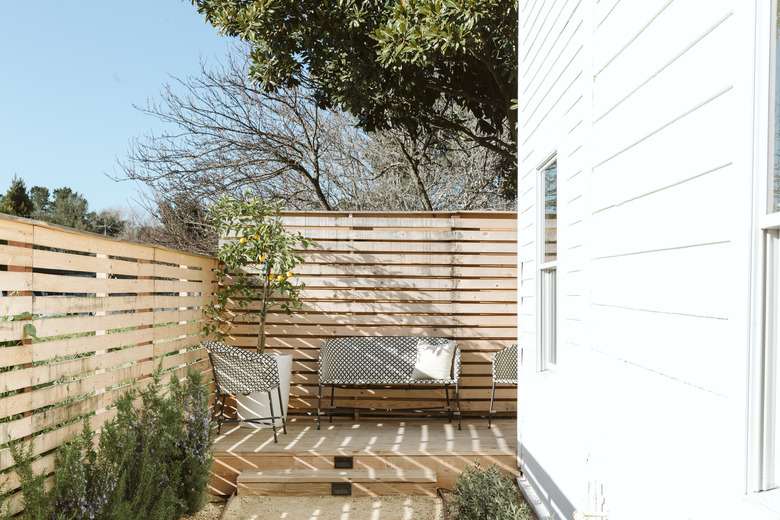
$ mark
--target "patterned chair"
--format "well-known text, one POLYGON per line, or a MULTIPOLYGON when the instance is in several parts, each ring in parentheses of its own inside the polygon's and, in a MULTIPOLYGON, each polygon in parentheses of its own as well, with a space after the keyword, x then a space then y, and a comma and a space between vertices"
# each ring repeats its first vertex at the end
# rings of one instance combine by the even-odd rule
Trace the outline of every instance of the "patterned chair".
POLYGON ((274 441, 278 443, 276 428, 276 419, 281 419, 284 433, 288 433, 282 409, 277 416, 274 412, 271 391, 276 389, 280 403, 282 400, 277 361, 274 356, 260 354, 217 342, 204 341, 200 343, 207 350, 211 364, 217 393, 212 414, 212 419, 217 418, 218 424, 217 432, 219 435, 222 423, 239 422, 254 422, 271 421, 274 435, 274 441), (227 394, 241 394, 246 395, 255 392, 267 392, 271 415, 267 417, 232 419, 225 417, 225 398, 227 394), (219 396, 223 397, 219 407, 219 396))
MULTIPOLYGON (((493 381, 491 393, 488 428, 490 429, 492 424, 492 414, 497 413, 493 408, 496 383, 518 385, 518 378, 517 373, 518 369, 517 350, 517 343, 503 349, 495 354, 492 363, 492 375, 493 381)), ((508 410, 506 411, 516 412, 516 410, 508 410)))

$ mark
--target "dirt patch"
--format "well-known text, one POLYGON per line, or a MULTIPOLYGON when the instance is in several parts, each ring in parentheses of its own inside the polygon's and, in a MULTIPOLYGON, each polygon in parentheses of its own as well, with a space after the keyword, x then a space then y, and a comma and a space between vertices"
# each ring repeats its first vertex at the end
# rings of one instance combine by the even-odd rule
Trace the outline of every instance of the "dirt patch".
POLYGON ((269 497, 237 496, 231 502, 224 515, 222 520, 422 520, 443 520, 443 508, 439 497, 415 496, 343 497, 323 496, 319 497, 269 497))

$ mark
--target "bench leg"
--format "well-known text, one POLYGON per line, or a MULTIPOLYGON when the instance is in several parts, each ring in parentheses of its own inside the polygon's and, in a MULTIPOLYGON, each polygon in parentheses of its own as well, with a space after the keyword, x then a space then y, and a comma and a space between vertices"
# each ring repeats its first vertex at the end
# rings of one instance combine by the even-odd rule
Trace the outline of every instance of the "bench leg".
POLYGON ((452 423, 452 414, 450 401, 449 394, 449 385, 445 385, 446 405, 447 410, 448 414, 448 423, 452 423))
POLYGON ((459 391, 459 387, 457 382, 455 386, 456 398, 457 405, 458 423, 458 430, 461 430, 461 412, 460 408, 459 391))
POLYGON ((333 416, 334 400, 335 384, 332 384, 331 387, 330 408, 329 419, 329 423, 332 423, 333 416))

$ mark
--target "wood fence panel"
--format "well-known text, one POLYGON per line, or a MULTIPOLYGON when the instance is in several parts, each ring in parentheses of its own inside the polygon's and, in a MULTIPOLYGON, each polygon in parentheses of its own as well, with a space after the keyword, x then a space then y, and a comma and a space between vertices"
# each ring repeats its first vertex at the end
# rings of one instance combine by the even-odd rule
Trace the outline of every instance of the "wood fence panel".
MULTIPOLYGON (((286 226, 314 239, 319 247, 301 252, 307 261, 295 274, 308 285, 303 295, 303 308, 291 316, 278 311, 269 313, 267 350, 293 354, 294 360, 289 413, 316 413, 318 388, 317 363, 320 344, 328 338, 340 336, 444 336, 457 340, 462 350, 461 395, 464 415, 485 415, 489 407, 492 357, 495 352, 517 341, 517 226, 516 213, 303 213, 287 212, 284 217, 286 226)), ((431 389, 378 389, 338 389, 336 396, 353 405, 390 407, 430 406, 444 395, 431 389)), ((231 344, 246 348, 255 347, 259 324, 258 316, 248 314, 236 329, 231 344)), ((513 409, 516 405, 516 388, 503 386, 497 391, 495 409, 513 409)), ((260 306, 255 302, 248 309, 256 311, 260 306)))
MULTIPOLYGON (((215 259, 146 245, 135 244, 24 219, 0 216, 0 327, 0 445, 35 436, 36 466, 50 469, 55 448, 79 435, 81 417, 90 416, 93 429, 114 417, 113 400, 133 384, 144 388, 157 365, 182 378, 190 366, 209 374, 208 359, 200 346, 204 306, 213 299, 215 259), (36 327, 38 338, 23 338, 27 323, 36 327)), ((499 212, 357 213, 315 213, 287 212, 284 217, 287 226, 317 240, 318 248, 301 252, 308 262, 295 274, 307 283, 302 310, 289 316, 277 310, 269 314, 269 350, 290 353, 294 356, 290 414, 312 413, 316 408, 318 388, 317 363, 320 345, 328 338, 347 335, 386 335, 446 336, 457 340, 462 350, 461 395, 464 414, 485 415, 488 408, 493 353, 517 340, 517 307, 516 214, 499 212)), ((441 391, 392 388, 338 390, 337 399, 362 406, 425 406, 441 399, 441 391)), ((231 343, 250 349, 256 344, 258 319, 247 315, 231 343)), ((516 389, 502 386, 497 393, 496 410, 515 408, 516 389)), ((0 448, 0 471, 14 466, 7 447, 0 448)), ((12 471, 8 480, 13 488, 18 481, 12 471)))
MULTIPOLYGON (((142 388, 151 381, 150 375, 159 365, 172 377, 184 377, 189 367, 210 375, 207 355, 201 347, 204 305, 212 300, 217 259, 117 240, 35 221, 2 215, 0 219, 0 333, 0 447, 0 471, 14 467, 7 443, 34 437, 38 468, 51 470, 55 449, 81 433, 81 419, 88 416, 94 430, 116 414, 111 405, 120 394, 134 387, 142 388), (23 338, 26 323, 36 327, 37 339, 23 338)), ((8 482, 11 490, 17 488, 18 478, 11 471, 8 482)))

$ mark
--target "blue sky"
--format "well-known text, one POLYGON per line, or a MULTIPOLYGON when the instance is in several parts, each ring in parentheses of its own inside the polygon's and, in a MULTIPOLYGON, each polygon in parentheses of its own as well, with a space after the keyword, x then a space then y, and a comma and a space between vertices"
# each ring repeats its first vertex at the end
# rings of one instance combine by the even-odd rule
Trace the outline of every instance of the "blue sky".
POLYGON ((133 108, 133 104, 144 106, 149 98, 157 97, 170 76, 183 77, 198 72, 200 56, 211 63, 223 57, 233 42, 206 23, 189 1, 173 0, 135 0, 127 2, 99 0, 43 0, 35 2, 3 2, 0 22, 0 191, 5 194, 14 175, 24 178, 27 188, 38 185, 54 189, 67 186, 85 196, 92 211, 111 207, 136 205, 137 187, 129 182, 117 183, 105 175, 117 172, 117 159, 124 159, 131 139, 163 128, 160 123, 133 108))

